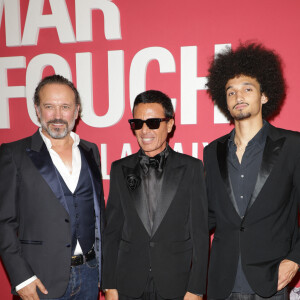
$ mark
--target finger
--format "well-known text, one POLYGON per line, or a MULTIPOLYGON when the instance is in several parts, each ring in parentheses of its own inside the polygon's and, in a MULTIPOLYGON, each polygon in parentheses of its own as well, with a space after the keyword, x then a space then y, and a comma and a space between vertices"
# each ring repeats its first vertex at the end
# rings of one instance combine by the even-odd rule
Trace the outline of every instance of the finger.
POLYGON ((44 294, 48 294, 48 292, 44 285, 42 283, 38 278, 36 284, 40 291, 44 294))
POLYGON ((278 291, 284 288, 289 282, 287 279, 286 281, 284 281, 279 284, 278 285, 278 289, 277 287, 278 291))

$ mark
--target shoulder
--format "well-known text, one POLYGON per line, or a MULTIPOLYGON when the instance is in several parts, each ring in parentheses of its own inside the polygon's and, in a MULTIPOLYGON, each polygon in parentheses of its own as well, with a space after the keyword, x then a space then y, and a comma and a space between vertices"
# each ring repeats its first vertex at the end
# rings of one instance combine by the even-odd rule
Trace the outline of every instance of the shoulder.
POLYGON ((177 159, 188 162, 195 162, 200 161, 200 160, 194 157, 183 153, 177 152, 172 149, 171 151, 172 155, 173 156, 177 159))
POLYGON ((270 137, 275 136, 279 138, 283 137, 297 141, 300 141, 300 132, 286 129, 276 127, 272 125, 269 125, 269 135, 272 136, 270 137))
POLYGON ((97 149, 98 151, 98 148, 96 144, 83 139, 80 139, 80 145, 82 145, 88 148, 97 149))
POLYGON ((192 165, 196 166, 201 165, 202 167, 202 161, 199 159, 189 155, 177 152, 173 150, 171 150, 171 156, 170 158, 175 160, 180 164, 192 165))
POLYGON ((214 140, 207 145, 204 149, 206 151, 212 150, 216 148, 219 142, 220 143, 225 143, 228 139, 230 135, 230 133, 227 134, 222 136, 214 140))
POLYGON ((8 150, 13 152, 18 151, 22 151, 31 145, 32 136, 30 136, 22 139, 7 143, 2 143, 0 147, 0 151, 8 150))
POLYGON ((135 164, 137 162, 138 158, 138 153, 134 153, 134 154, 129 155, 125 157, 115 161, 112 163, 112 167, 119 167, 124 165, 125 166, 131 166, 135 164))

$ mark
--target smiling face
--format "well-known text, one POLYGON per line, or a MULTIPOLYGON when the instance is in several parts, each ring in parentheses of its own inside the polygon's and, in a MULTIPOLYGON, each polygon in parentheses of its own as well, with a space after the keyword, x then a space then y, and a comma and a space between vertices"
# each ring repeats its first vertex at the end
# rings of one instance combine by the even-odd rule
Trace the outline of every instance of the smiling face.
POLYGON ((72 90, 69 86, 62 84, 50 83, 52 84, 47 84, 41 89, 39 94, 40 100, 40 106, 35 106, 36 112, 42 127, 42 132, 49 138, 58 139, 62 139, 66 137, 74 127, 77 116, 78 118, 79 105, 76 105, 74 92, 72 90))
POLYGON ((262 105, 268 101, 268 98, 261 92, 260 85, 256 79, 248 76, 242 75, 229 80, 228 81, 225 87, 226 92, 227 104, 228 109, 233 119, 237 121, 252 118, 262 118, 262 105))
MULTIPOLYGON (((164 150, 166 146, 166 142, 168 134, 172 131, 172 128, 174 123, 174 119, 170 119, 169 121, 164 121, 160 123, 160 127, 157 129, 149 129, 147 125, 144 123, 142 128, 134 131, 137 138, 138 143, 145 153, 148 156, 152 157, 158 154, 164 150)), ((140 119, 145 120, 151 118, 165 118, 164 110, 162 105, 158 103, 140 103, 134 108, 133 115, 134 119, 140 119)))

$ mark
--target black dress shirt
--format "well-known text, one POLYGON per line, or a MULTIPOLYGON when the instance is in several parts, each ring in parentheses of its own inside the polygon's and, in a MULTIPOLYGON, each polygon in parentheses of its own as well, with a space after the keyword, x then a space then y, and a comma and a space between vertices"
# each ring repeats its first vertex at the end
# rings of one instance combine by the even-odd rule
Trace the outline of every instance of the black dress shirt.
POLYGON ((153 226, 154 218, 157 206, 157 199, 160 194, 163 180, 163 169, 167 159, 169 152, 169 146, 167 145, 165 149, 160 153, 153 158, 148 157, 142 150, 140 156, 140 166, 142 170, 141 174, 142 180, 142 187, 146 195, 147 201, 147 206, 150 224, 152 229, 153 226))
MULTIPOLYGON (((244 153, 241 163, 240 163, 236 154, 237 148, 234 142, 235 130, 232 131, 228 142, 228 153, 227 160, 228 170, 234 194, 235 199, 238 209, 238 213, 242 219, 245 213, 253 191, 255 186, 258 174, 261 164, 269 125, 264 120, 264 124, 260 131, 249 141, 244 153)), ((251 288, 242 269, 241 261, 241 257, 240 255, 237 271, 236 280, 232 292, 236 292, 248 294, 254 294, 254 292, 251 288)))

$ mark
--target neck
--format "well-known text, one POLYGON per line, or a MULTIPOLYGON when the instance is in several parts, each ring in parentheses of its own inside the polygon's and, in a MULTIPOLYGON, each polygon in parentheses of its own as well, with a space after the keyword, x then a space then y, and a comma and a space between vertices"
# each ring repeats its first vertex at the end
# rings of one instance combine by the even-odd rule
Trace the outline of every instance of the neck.
POLYGON ((235 121, 235 132, 236 130, 235 137, 235 143, 238 145, 242 145, 246 146, 251 139, 256 135, 263 126, 263 122, 262 118, 258 120, 252 120, 244 119, 246 120, 235 121))

